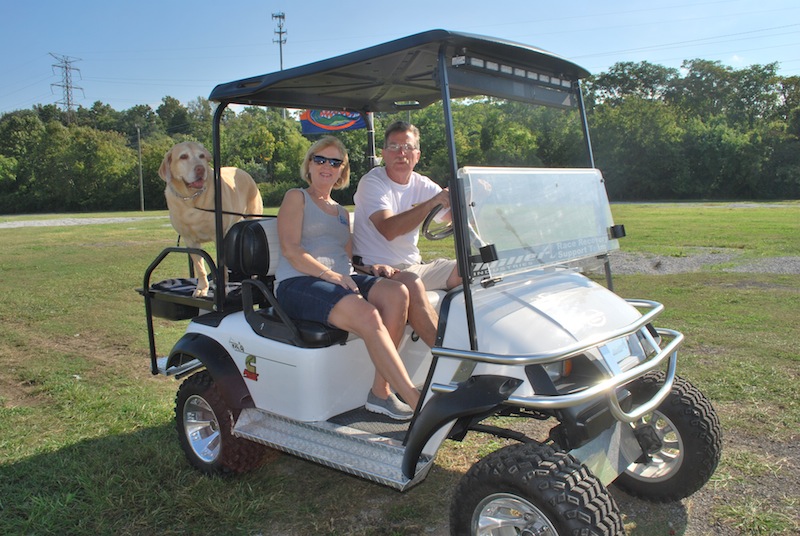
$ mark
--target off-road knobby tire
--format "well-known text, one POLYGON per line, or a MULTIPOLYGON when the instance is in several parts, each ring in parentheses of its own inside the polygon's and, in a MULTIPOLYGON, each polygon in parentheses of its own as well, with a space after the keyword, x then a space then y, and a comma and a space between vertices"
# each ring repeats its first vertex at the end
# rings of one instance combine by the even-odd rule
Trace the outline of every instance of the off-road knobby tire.
POLYGON ((203 370, 192 375, 182 383, 177 393, 175 409, 177 433, 181 447, 191 465, 205 474, 217 475, 248 472, 261 465, 269 448, 263 445, 244 439, 232 436, 232 429, 240 410, 230 409, 217 385, 207 370, 203 370), (219 452, 214 460, 207 461, 198 456, 190 444, 184 423, 184 406, 192 396, 202 398, 212 410, 218 423, 219 452))
POLYGON ((605 487, 589 470, 568 453, 541 444, 521 443, 502 448, 479 461, 463 476, 455 491, 450 510, 450 533, 455 536, 475 535, 472 524, 476 510, 484 499, 499 493, 512 495, 535 506, 556 530, 558 536, 612 536, 625 534, 624 528, 617 504, 605 487))
MULTIPOLYGON (((682 444, 682 461, 674 471, 651 481, 631 471, 637 464, 633 464, 614 481, 615 485, 630 494, 642 499, 657 503, 677 501, 693 494, 707 483, 713 474, 719 462, 722 448, 722 432, 719 419, 711 403, 699 390, 686 380, 676 376, 671 392, 655 411, 668 419, 673 429, 680 437, 682 444)), ((629 387, 633 395, 634 404, 649 400, 664 383, 665 377, 664 372, 651 372, 639 379, 629 387)))

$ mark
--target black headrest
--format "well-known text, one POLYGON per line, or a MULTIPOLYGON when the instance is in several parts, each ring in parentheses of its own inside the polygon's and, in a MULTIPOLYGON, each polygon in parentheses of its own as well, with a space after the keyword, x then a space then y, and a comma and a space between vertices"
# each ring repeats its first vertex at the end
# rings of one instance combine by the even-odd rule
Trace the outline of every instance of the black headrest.
POLYGON ((225 238, 225 258, 229 269, 234 273, 248 277, 253 276, 274 275, 280 251, 277 234, 277 221, 275 217, 261 219, 243 220, 235 224, 228 232, 225 238))

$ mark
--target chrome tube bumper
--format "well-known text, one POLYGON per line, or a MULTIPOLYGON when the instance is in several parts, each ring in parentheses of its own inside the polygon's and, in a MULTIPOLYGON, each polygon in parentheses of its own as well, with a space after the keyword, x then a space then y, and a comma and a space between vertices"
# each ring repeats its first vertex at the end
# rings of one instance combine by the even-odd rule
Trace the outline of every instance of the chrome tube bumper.
MULTIPOLYGON (((675 377, 677 360, 677 351, 685 337, 678 331, 661 328, 655 329, 658 335, 669 340, 663 348, 659 346, 646 326, 664 309, 660 303, 646 300, 626 300, 633 306, 639 308, 648 307, 649 311, 627 326, 598 335, 591 339, 550 352, 524 355, 501 355, 442 348, 432 349, 434 356, 460 359, 492 364, 520 366, 548 364, 568 359, 615 339, 640 332, 651 347, 660 350, 643 363, 577 392, 557 395, 510 396, 505 404, 531 409, 545 410, 566 408, 588 403, 603 397, 607 398, 609 409, 616 419, 623 422, 634 422, 657 407, 670 392, 675 377), (651 399, 628 412, 623 410, 616 395, 617 390, 634 380, 662 366, 667 361, 666 382, 651 399)), ((453 392, 458 385, 435 383, 430 388, 435 392, 453 392)))

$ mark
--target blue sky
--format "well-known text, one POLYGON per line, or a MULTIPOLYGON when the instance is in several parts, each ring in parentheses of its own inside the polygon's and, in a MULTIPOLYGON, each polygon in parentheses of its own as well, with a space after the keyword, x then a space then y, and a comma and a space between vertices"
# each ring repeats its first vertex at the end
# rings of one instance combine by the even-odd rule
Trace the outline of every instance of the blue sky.
POLYGON ((597 74, 619 61, 645 61, 676 68, 686 59, 704 58, 737 68, 778 61, 781 76, 800 75, 800 3, 796 0, 664 0, 660 2, 617 0, 575 0, 568 2, 529 0, 483 1, 396 0, 367 2, 352 0, 243 0, 236 2, 141 0, 137 2, 32 0, 6 3, 0 25, 0 113, 63 101, 62 71, 52 66, 59 62, 51 53, 71 60, 74 104, 89 107, 98 100, 120 111, 142 103, 156 108, 167 94, 186 104, 198 97, 207 97, 215 84, 280 70, 277 24, 271 14, 285 13, 284 69, 293 67, 426 30, 439 28, 504 38, 543 48, 565 57, 597 74))

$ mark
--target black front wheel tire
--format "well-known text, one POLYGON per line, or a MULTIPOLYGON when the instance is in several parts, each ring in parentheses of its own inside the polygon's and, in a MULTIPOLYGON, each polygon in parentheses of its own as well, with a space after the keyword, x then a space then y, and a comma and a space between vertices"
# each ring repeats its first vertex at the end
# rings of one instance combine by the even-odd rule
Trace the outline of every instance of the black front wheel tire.
POLYGON ((606 536, 625 535, 622 519, 615 501, 602 484, 589 470, 569 454, 545 445, 525 443, 507 446, 480 460, 464 476, 456 489, 450 512, 450 531, 455 536, 498 536, 508 534, 547 534, 553 536, 565 536, 579 534, 589 536, 606 536))
MULTIPOLYGON (((713 474, 720 460, 722 445, 722 434, 720 422, 709 400, 694 386, 680 377, 676 377, 670 394, 654 411, 633 424, 634 428, 650 426, 662 445, 631 465, 613 483, 631 495, 653 502, 670 502, 680 500, 694 493, 707 483, 713 474)), ((648 374, 629 386, 636 403, 649 400, 664 383, 665 375, 661 372, 648 374)))

